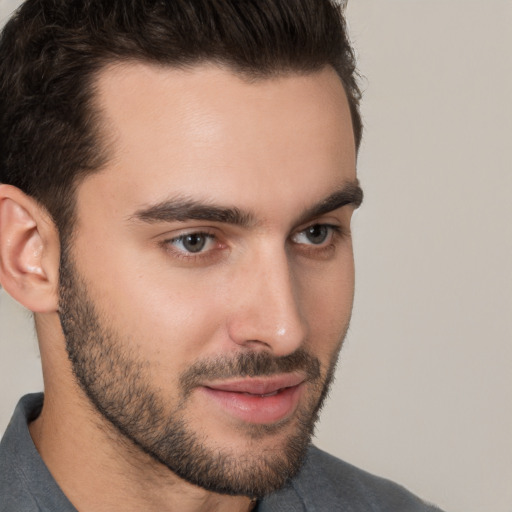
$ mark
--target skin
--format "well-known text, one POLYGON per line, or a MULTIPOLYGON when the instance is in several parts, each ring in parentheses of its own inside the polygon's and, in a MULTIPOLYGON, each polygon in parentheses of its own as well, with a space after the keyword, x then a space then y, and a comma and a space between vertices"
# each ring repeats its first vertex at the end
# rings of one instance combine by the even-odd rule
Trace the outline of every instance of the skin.
MULTIPOLYGON (((148 370, 143 378, 171 409, 179 404, 179 376, 198 361, 232 358, 243 352, 265 352, 280 358, 304 349, 319 361, 321 381, 325 381, 336 359, 350 319, 354 287, 354 272, 350 222, 355 205, 349 204, 318 214, 311 212, 334 193, 356 184, 355 148, 348 104, 339 78, 331 68, 305 75, 292 74, 250 82, 221 67, 202 65, 186 71, 132 63, 107 67, 98 78, 98 102, 104 121, 103 129, 110 143, 111 158, 104 170, 86 178, 77 188, 77 221, 69 254, 102 323, 115 332, 127 354, 148 370), (161 204, 174 204, 178 198, 241 211, 250 222, 241 224, 209 219, 146 219, 139 214, 161 204), (191 233, 208 233, 206 244, 199 253, 188 253, 181 237, 191 233), (305 230, 316 225, 326 226, 327 236, 321 243, 313 243, 305 230)), ((40 417, 29 426, 36 446, 63 491, 81 512, 118 510, 199 511, 250 510, 249 497, 216 494, 186 482, 124 438, 91 404, 72 372, 59 319, 58 298, 59 240, 54 226, 40 207, 13 187, 0 186, 0 228, 5 227, 0 243, 1 283, 17 299, 35 312, 45 383, 45 404, 40 417)), ((231 413, 197 387, 190 392, 181 415, 195 432, 205 435, 208 447, 257 463, 259 453, 281 453, 288 437, 297 431, 297 410, 319 397, 319 386, 304 382, 298 392, 298 402, 278 426, 254 437, 254 425, 231 413)))

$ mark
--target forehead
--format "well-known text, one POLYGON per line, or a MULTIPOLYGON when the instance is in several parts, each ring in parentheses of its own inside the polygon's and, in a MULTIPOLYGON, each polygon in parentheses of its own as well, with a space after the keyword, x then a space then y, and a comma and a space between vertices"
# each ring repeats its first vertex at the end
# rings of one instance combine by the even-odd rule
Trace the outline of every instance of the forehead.
POLYGON ((340 183, 355 178, 355 147, 349 107, 341 82, 333 69, 327 68, 311 74, 291 74, 251 81, 224 68, 212 65, 202 65, 187 69, 180 69, 136 63, 109 66, 99 75, 97 85, 97 101, 103 123, 103 132, 109 143, 110 160, 104 171, 87 178, 86 182, 100 180, 95 190, 100 197, 110 190, 122 195, 135 209, 178 193, 196 198, 225 202, 228 198, 238 197, 241 201, 277 201, 279 196, 267 194, 269 190, 280 189, 283 196, 300 193, 325 195, 329 188, 339 188, 340 183))

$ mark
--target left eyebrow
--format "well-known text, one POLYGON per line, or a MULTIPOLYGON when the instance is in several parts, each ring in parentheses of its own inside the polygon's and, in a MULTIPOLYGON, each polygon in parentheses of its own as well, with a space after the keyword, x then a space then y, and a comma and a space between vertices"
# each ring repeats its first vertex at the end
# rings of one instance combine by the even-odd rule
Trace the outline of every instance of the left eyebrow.
POLYGON ((298 224, 305 222, 333 211, 345 206, 350 205, 357 209, 362 204, 363 198, 363 191, 359 184, 358 179, 353 182, 350 182, 330 195, 322 201, 304 212, 300 217, 298 224))

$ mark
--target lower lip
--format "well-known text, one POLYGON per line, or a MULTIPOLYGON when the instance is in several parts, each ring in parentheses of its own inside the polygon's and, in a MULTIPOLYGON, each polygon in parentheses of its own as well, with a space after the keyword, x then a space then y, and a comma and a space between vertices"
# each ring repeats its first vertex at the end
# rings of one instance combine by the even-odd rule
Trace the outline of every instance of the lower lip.
POLYGON ((301 393, 302 385, 298 385, 281 390, 277 394, 269 396, 264 396, 235 392, 218 390, 206 387, 200 388, 205 394, 225 411, 229 414, 243 421, 254 424, 270 424, 278 422, 292 415, 297 407, 301 393))

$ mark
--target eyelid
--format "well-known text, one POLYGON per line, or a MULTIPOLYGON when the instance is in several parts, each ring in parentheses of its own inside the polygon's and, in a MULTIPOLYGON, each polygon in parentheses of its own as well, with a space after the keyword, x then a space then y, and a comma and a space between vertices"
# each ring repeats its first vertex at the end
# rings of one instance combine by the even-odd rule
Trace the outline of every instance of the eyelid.
POLYGON ((158 237, 162 239, 162 243, 167 243, 173 241, 192 235, 200 235, 209 236, 213 237, 218 238, 217 230, 210 227, 198 226, 191 226, 187 228, 180 228, 163 233, 159 234, 158 237))

